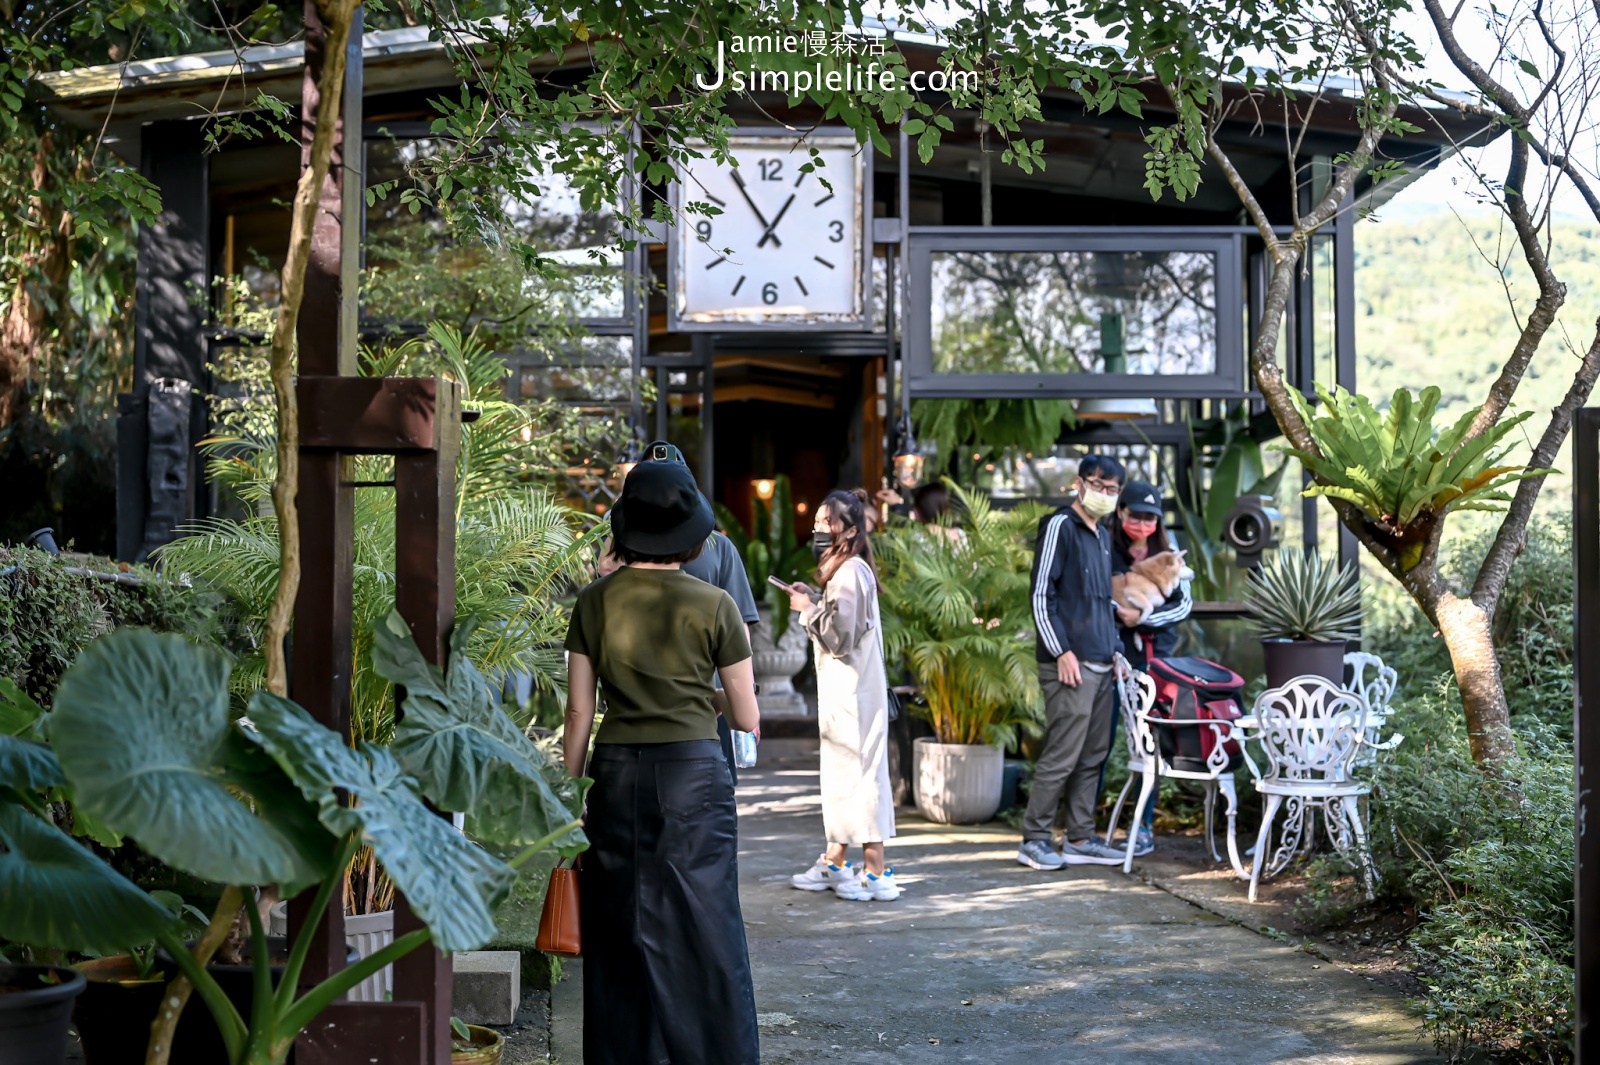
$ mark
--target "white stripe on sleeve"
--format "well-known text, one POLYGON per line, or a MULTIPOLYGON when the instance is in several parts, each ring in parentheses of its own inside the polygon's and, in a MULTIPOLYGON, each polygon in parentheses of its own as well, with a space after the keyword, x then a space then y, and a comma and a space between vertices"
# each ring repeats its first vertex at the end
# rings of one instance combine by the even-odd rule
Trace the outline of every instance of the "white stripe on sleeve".
POLYGON ((1063 514, 1049 518, 1040 548, 1036 579, 1032 594, 1032 606, 1036 629, 1047 651, 1053 656, 1059 658, 1063 652, 1052 620, 1047 611, 1046 589, 1059 535, 1059 524, 1067 516, 1063 514))

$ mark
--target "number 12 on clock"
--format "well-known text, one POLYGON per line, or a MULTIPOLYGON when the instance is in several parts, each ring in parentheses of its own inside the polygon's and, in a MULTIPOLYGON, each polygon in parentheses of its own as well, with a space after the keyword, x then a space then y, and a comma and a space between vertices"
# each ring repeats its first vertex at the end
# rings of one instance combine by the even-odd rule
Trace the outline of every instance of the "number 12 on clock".
POLYGON ((801 142, 792 136, 740 134, 728 138, 732 165, 717 164, 702 141, 689 144, 708 156, 680 165, 676 204, 709 203, 721 212, 711 217, 682 213, 669 239, 672 330, 795 328, 861 329, 867 327, 865 205, 870 203, 870 173, 866 151, 849 135, 811 135, 801 142), (806 164, 819 160, 821 164, 807 171, 806 164))

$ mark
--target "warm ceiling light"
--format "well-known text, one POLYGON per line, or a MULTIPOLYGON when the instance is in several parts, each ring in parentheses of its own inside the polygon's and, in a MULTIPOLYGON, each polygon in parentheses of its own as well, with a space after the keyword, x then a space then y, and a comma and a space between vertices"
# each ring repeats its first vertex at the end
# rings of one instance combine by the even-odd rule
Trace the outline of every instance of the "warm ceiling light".
POLYGON ((757 479, 752 482, 756 496, 763 501, 770 501, 773 497, 775 486, 775 482, 770 479, 757 479))
POLYGON ((803 501, 801 501, 796 504, 796 510, 798 514, 804 515, 808 510, 808 505, 803 501))

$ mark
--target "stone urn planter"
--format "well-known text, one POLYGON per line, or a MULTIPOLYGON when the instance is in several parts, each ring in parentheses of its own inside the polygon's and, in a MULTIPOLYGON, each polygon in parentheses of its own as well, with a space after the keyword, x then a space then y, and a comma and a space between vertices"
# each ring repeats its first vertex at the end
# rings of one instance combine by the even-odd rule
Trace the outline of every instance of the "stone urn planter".
POLYGON ((1004 770, 1004 751, 996 745, 942 744, 931 738, 921 738, 913 743, 913 770, 916 803, 920 812, 931 821, 950 824, 974 824, 986 822, 994 817, 1000 807, 1004 770))
POLYGON ((805 715, 808 711, 804 699, 794 688, 791 678, 805 666, 809 640, 797 619, 798 615, 791 615, 787 629, 779 639, 773 641, 774 621, 772 608, 763 602, 757 607, 761 618, 751 629, 752 664, 755 682, 759 687, 758 702, 763 716, 805 715))
MULTIPOLYGON (((377 913, 345 916, 344 923, 347 945, 361 957, 367 957, 394 942, 394 911, 389 910, 377 913)), ((350 1001, 379 1002, 388 1001, 393 987, 393 966, 386 967, 363 981, 350 991, 347 997, 350 1001)), ((287 915, 288 901, 274 903, 269 912, 269 932, 274 935, 287 935, 287 915)))

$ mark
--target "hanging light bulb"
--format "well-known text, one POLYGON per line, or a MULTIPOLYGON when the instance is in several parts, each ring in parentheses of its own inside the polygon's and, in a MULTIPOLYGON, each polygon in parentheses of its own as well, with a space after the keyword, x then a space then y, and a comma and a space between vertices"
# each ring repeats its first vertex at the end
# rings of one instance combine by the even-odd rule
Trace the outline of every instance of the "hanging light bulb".
POLYGON ((893 458, 893 464, 896 483, 902 489, 908 490, 920 484, 923 480, 926 458, 920 451, 913 435, 909 416, 904 416, 900 428, 900 445, 893 458))
POLYGON ((756 497, 764 502, 769 501, 773 498, 776 483, 771 479, 754 479, 752 484, 756 497))

